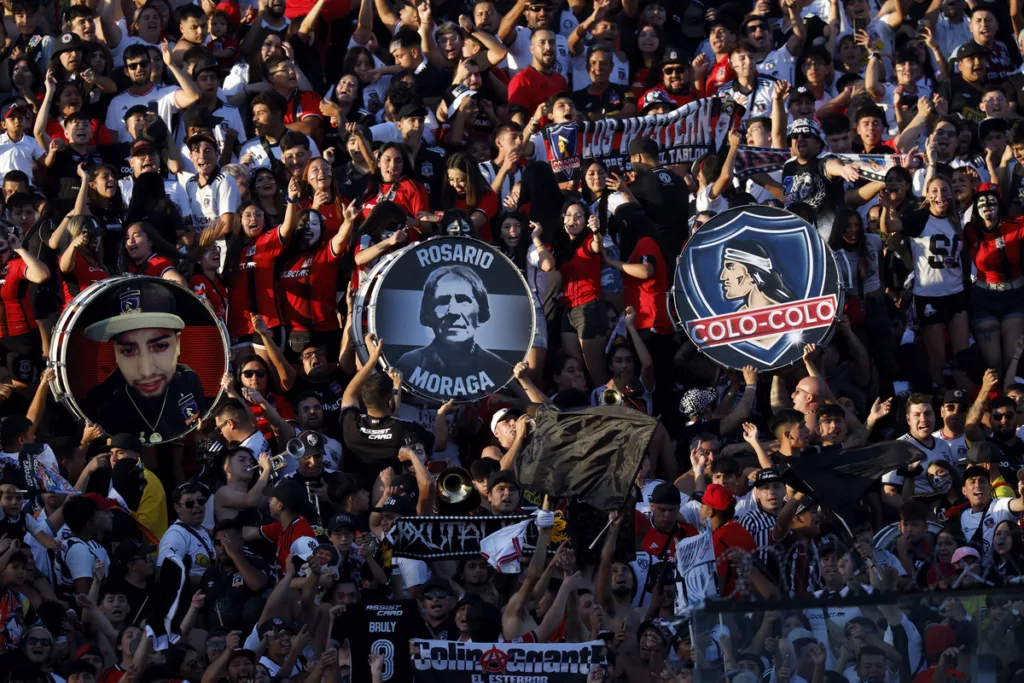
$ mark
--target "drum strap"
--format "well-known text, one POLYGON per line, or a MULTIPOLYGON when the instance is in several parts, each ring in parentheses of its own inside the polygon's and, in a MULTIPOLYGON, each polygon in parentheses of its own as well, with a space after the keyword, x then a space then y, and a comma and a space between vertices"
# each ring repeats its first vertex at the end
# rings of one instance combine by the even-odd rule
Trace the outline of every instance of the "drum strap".
MULTIPOLYGON (((256 280, 256 268, 246 268, 246 274, 249 292, 249 299, 251 308, 250 313, 259 313, 259 301, 257 295, 258 290, 256 280)), ((258 245, 257 252, 253 254, 254 261, 258 252, 258 245)), ((250 320, 246 323, 252 328, 250 320)))

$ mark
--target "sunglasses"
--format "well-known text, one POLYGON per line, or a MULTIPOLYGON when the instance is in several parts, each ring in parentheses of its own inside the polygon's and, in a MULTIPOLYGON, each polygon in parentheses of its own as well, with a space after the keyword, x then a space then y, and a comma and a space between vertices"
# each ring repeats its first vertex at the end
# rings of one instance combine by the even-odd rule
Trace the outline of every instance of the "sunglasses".
POLYGON ((325 352, 320 349, 316 349, 318 350, 306 352, 301 355, 301 358, 303 361, 315 359, 313 358, 324 356, 325 352))
POLYGON ((311 413, 322 412, 323 409, 321 405, 305 405, 307 406, 302 406, 301 411, 304 413, 311 413))
POLYGON ((151 63, 150 61, 139 61, 141 62, 126 63, 126 68, 130 71, 134 71, 140 69, 145 69, 150 67, 151 63))
POLYGON ((254 377, 261 379, 266 378, 266 372, 263 370, 245 370, 241 373, 244 378, 250 379, 254 377))
POLYGON ((961 404, 957 403, 944 404, 943 408, 948 412, 962 412, 966 411, 967 407, 961 404))
POLYGON ((52 641, 48 638, 34 637, 27 637, 25 640, 26 644, 32 646, 37 646, 48 647, 52 645, 52 641))
POLYGON ((678 73, 682 73, 683 69, 679 67, 673 67, 666 67, 662 69, 663 74, 668 75, 674 75, 678 73))
POLYGON ((447 593, 440 591, 432 591, 432 592, 424 594, 424 598, 430 600, 442 600, 449 596, 447 593))
POLYGON ((205 498, 199 498, 190 500, 183 503, 184 507, 190 510, 198 506, 200 507, 204 506, 207 502, 205 498))
POLYGON ((1016 417, 1013 413, 992 413, 991 416, 993 420, 1000 422, 1012 420, 1016 417))

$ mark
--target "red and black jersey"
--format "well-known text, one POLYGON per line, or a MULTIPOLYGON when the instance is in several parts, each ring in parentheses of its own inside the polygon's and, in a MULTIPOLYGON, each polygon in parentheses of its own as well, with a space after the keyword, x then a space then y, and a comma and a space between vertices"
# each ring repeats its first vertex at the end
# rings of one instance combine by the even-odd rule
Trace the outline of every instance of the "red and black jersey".
POLYGON ((601 294, 601 282, 602 258, 601 253, 595 253, 590 249, 594 236, 589 234, 586 240, 579 246, 570 260, 562 264, 559 270, 563 278, 563 287, 562 294, 565 301, 563 305, 567 308, 573 308, 590 302, 599 298, 601 294))
POLYGON ((974 222, 968 225, 964 233, 965 239, 972 253, 978 279, 986 283, 1011 282, 1022 275, 1022 247, 1024 247, 1024 217, 1014 216, 1003 219, 996 230, 991 231, 979 230, 974 222))
POLYGON ((76 253, 74 260, 72 271, 67 273, 60 272, 60 278, 63 296, 63 306, 67 306, 77 294, 95 282, 105 279, 110 276, 104 267, 91 264, 87 259, 76 253))
POLYGON ((705 81, 705 96, 709 97, 713 95, 724 85, 730 81, 735 80, 736 75, 729 60, 729 56, 726 54, 716 60, 709 71, 705 81))
MULTIPOLYGON (((249 408, 256 420, 256 425, 260 432, 269 440, 276 437, 273 427, 267 419, 265 412, 260 404, 248 403, 249 408)), ((272 394, 263 396, 269 404, 273 405, 281 417, 285 420, 295 420, 295 414, 290 402, 286 398, 272 394)))
POLYGON ((19 257, 14 256, 0 270, 0 338, 12 337, 26 334, 36 327, 36 323, 32 311, 29 292, 30 281, 26 278, 27 263, 19 257))
MULTIPOLYGON (((322 205, 315 210, 320 214, 322 221, 324 240, 328 242, 337 234, 343 222, 343 218, 334 201, 322 205)), ((313 208, 312 199, 303 199, 298 204, 297 208, 304 210, 313 208)))
POLYGON ((654 277, 647 280, 637 279, 623 272, 624 301, 627 306, 632 306, 636 312, 635 327, 639 329, 652 329, 657 332, 665 333, 674 330, 667 309, 667 295, 670 287, 669 272, 663 255, 656 241, 649 237, 639 239, 627 263, 636 264, 651 264, 654 268, 654 277))
POLYGON ((263 233, 247 245, 243 246, 237 270, 228 290, 228 330, 231 337, 240 337, 254 333, 250 319, 250 313, 258 313, 264 317, 269 328, 281 325, 281 318, 275 296, 275 262, 286 246, 277 228, 263 233))
POLYGON ((193 292, 208 303, 215 316, 226 324, 227 320, 226 314, 227 310, 228 293, 226 287, 218 280, 212 280, 201 273, 197 273, 190 278, 188 283, 193 292))
MULTIPOLYGON (((499 212, 499 204, 497 194, 489 188, 484 195, 478 199, 477 206, 473 211, 481 211, 486 217, 486 222, 480 227, 478 236, 480 240, 488 243, 492 242, 491 222, 499 212)), ((466 202, 464 197, 456 198, 455 204, 455 208, 464 210, 471 213, 467 208, 466 202)))
POLYGON ((284 322, 288 328, 312 331, 334 331, 338 329, 337 313, 338 261, 340 255, 334 253, 332 243, 326 240, 315 253, 303 253, 281 264, 278 279, 278 290, 284 322))
POLYGON ((297 91, 288 99, 284 115, 284 123, 289 124, 297 122, 310 117, 314 117, 321 118, 320 105, 322 98, 315 92, 295 90, 297 91))
POLYGON ((404 210, 407 216, 416 217, 421 212, 430 211, 430 205, 429 196, 425 185, 417 180, 410 178, 404 177, 399 179, 397 183, 383 183, 375 195, 371 194, 364 197, 361 209, 362 217, 365 220, 380 201, 392 201, 404 210))
POLYGON ((675 541, 695 536, 699 533, 697 529, 684 522, 677 522, 677 527, 671 535, 658 530, 642 512, 634 511, 634 524, 636 536, 641 541, 638 550, 648 552, 653 558, 667 559, 675 557, 675 541))
POLYGON ((261 534, 269 541, 277 546, 277 564, 276 568, 279 576, 283 576, 287 569, 288 556, 295 555, 305 559, 312 555, 317 546, 316 534, 309 522, 303 516, 298 516, 291 522, 287 528, 282 528, 281 523, 276 521, 260 527, 261 534))
POLYGON ((126 271, 133 274, 144 275, 155 277, 162 277, 168 270, 175 269, 175 265, 169 258, 156 254, 152 254, 141 264, 128 263, 126 266, 126 271))

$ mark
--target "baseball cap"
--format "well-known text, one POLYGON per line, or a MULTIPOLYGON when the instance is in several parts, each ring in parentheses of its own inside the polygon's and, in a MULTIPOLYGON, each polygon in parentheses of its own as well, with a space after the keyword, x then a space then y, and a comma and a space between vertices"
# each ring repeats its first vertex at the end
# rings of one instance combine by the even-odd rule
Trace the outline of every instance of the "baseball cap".
POLYGON ((328 532, 333 533, 343 529, 355 529, 356 527, 353 519, 350 515, 343 513, 339 513, 330 519, 328 526, 328 532))
POLYGON ((983 56, 987 57, 991 56, 991 51, 977 43, 972 39, 956 48, 951 56, 951 60, 956 61, 975 56, 983 56))
POLYGON ((964 546, 957 549, 952 556, 951 561, 954 565, 964 559, 970 557, 980 560, 981 557, 979 552, 975 548, 968 546, 964 546))
POLYGON ((471 89, 464 85, 459 84, 451 87, 444 92, 443 99, 447 106, 449 112, 453 112, 458 109, 464 99, 478 96, 477 91, 471 89))
POLYGON ((169 285, 154 281, 133 279, 120 285, 110 294, 107 304, 108 317, 88 326, 85 331, 86 337, 96 342, 106 342, 125 332, 149 328, 167 329, 179 331, 185 328, 185 322, 178 316, 175 299, 169 285))
POLYGON ((111 499, 102 497, 100 494, 91 492, 84 494, 84 497, 93 501, 101 511, 114 509, 119 507, 116 501, 111 499))
POLYGON ((645 113, 650 108, 663 104, 674 104, 666 91, 659 89, 653 89, 644 94, 641 101, 641 114, 645 113))
POLYGON ((971 445, 967 455, 967 462, 972 464, 983 463, 996 463, 1001 461, 1002 453, 998 446, 991 442, 987 441, 980 441, 971 445))
POLYGON ((204 141, 208 142, 215 147, 218 145, 214 137, 209 133, 201 131, 189 136, 186 140, 186 145, 190 150, 199 144, 204 141))
POLYGON ((192 73, 192 78, 196 79, 201 72, 209 70, 218 71, 219 69, 219 65, 218 60, 208 57, 199 61, 193 66, 192 73))
POLYGON ((148 556, 156 550, 157 546, 149 544, 145 544, 136 539, 127 539, 119 542, 113 554, 115 563, 122 565, 126 564, 136 558, 148 556))
POLYGON ((519 486, 514 473, 512 470, 500 470, 490 475, 488 479, 488 490, 492 489, 499 484, 510 484, 517 487, 519 486))
POLYGON ((75 33, 63 33, 55 42, 53 52, 54 56, 65 52, 83 48, 83 41, 75 33))
POLYGON ((824 140, 823 134, 820 127, 817 122, 811 119, 798 119, 789 126, 788 133, 788 137, 792 137, 803 134, 808 134, 813 136, 822 141, 824 140))
POLYGON ((681 495, 679 490, 671 482, 662 482, 656 486, 650 497, 650 503, 662 505, 673 505, 678 506, 681 502, 681 495))
POLYGON ((783 481, 780 471, 776 468, 769 468, 758 471, 755 476, 754 488, 755 488, 777 482, 783 481))
POLYGON ((994 132, 1001 132, 1005 134, 1009 129, 1008 123, 1006 119, 999 117, 987 117, 978 124, 978 136, 980 140, 984 140, 987 135, 994 132))
POLYGON ((790 102, 794 102, 797 99, 803 97, 808 97, 815 101, 814 93, 810 89, 802 85, 792 90, 789 98, 790 102))
POLYGON ((235 648, 232 652, 229 658, 229 662, 239 657, 243 657, 248 659, 255 663, 256 661, 256 655, 252 650, 240 648, 235 648))
POLYGON ((0 118, 6 119, 19 111, 24 115, 27 111, 25 106, 19 102, 10 102, 4 105, 0 110, 0 118))
POLYGON ((816 640, 814 635, 810 630, 800 627, 789 632, 787 638, 791 644, 795 644, 797 641, 804 640, 816 640))
POLYGON ((311 457, 318 454, 322 456, 325 452, 326 440, 320 433, 312 430, 305 430, 296 436, 303 446, 303 454, 299 458, 311 457))
POLYGON ((141 440, 133 433, 122 432, 113 436, 110 442, 109 449, 119 449, 140 452, 142 448, 141 440))
POLYGON ((959 389, 950 389, 945 392, 943 399, 943 403, 954 403, 962 405, 969 405, 969 398, 966 391, 959 389))
POLYGON ((927 655, 931 659, 937 659, 943 651, 956 646, 957 641, 955 632, 947 626, 939 624, 928 628, 925 634, 925 647, 927 655))
POLYGON ((140 114, 143 115, 147 114, 149 110, 147 106, 142 104, 136 104, 126 110, 123 115, 122 119, 126 121, 132 116, 140 114))
POLYGON ((657 158, 659 153, 657 143, 651 138, 642 137, 634 139, 629 143, 628 150, 628 156, 641 155, 651 156, 657 158))
POLYGON ((145 155, 159 152, 158 148, 152 140, 144 139, 137 139, 130 145, 130 157, 145 155))
POLYGON ((513 420, 519 417, 510 409, 506 408, 502 408, 493 415, 490 422, 491 431, 496 437, 496 429, 499 423, 507 419, 513 420))
POLYGON ((422 593, 425 596, 433 591, 441 591, 448 595, 454 595, 450 582, 437 576, 433 576, 423 584, 422 593))
POLYGON ((423 105, 415 103, 411 103, 405 105, 400 109, 396 118, 399 120, 409 117, 426 117, 429 111, 423 105))
POLYGON ((661 64, 662 68, 664 66, 676 64, 687 64, 688 62, 687 58, 681 50, 674 48, 670 48, 665 51, 661 64))
POLYGON ((264 622, 260 625, 257 631, 258 636, 262 639, 265 635, 271 631, 275 631, 283 629, 293 633, 295 632, 294 626, 291 624, 278 617, 275 617, 264 622))
POLYGON ((393 496, 388 498, 382 506, 372 508, 372 512, 395 514, 405 516, 415 516, 417 512, 414 502, 409 498, 402 496, 393 496))
POLYGON ((83 645, 76 650, 74 660, 78 660, 87 655, 93 655, 102 658, 103 655, 100 649, 95 645, 83 645))
POLYGON ((710 484, 706 488, 701 499, 702 504, 712 508, 713 510, 722 511, 728 510, 731 505, 735 503, 735 496, 730 490, 723 486, 718 484, 710 484))

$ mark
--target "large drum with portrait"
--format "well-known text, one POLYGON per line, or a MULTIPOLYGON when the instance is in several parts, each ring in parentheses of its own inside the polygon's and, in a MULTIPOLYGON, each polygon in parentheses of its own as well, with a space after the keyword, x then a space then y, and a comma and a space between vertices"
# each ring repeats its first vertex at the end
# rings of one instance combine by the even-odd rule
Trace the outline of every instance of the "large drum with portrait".
POLYGON ((700 351, 725 367, 736 369, 751 365, 763 371, 786 366, 800 359, 805 344, 822 344, 828 340, 844 307, 844 292, 836 257, 815 228, 793 213, 768 206, 750 205, 722 212, 700 227, 689 239, 677 261, 669 303, 670 313, 700 351))
POLYGON ((126 432, 138 435, 143 444, 156 444, 178 439, 194 429, 215 403, 221 391, 220 382, 228 367, 228 340, 226 332, 207 305, 190 290, 165 279, 130 275, 105 279, 84 289, 65 307, 53 331, 49 360, 57 375, 51 386, 57 400, 79 419, 95 423, 109 435, 126 432))
POLYGON ((513 366, 525 359, 531 347, 536 323, 531 293, 525 280, 512 262, 491 245, 468 237, 439 237, 410 245, 385 256, 364 276, 354 302, 353 335, 362 360, 368 357, 363 341, 365 333, 373 333, 384 342, 382 357, 388 366, 397 367, 402 373, 405 389, 432 402, 475 401, 502 388, 512 377, 513 366))

